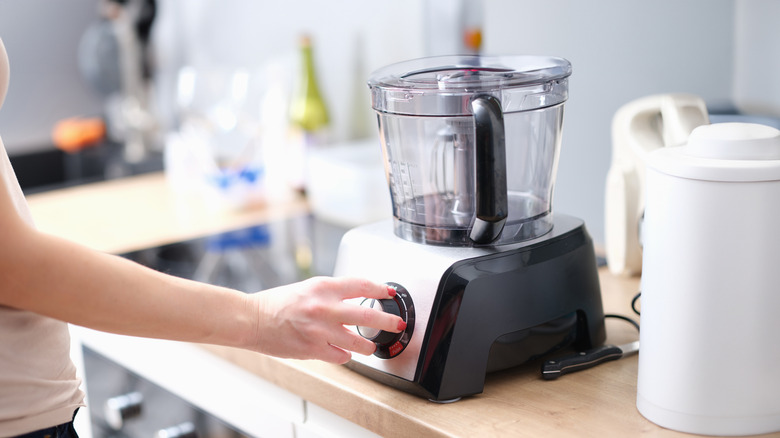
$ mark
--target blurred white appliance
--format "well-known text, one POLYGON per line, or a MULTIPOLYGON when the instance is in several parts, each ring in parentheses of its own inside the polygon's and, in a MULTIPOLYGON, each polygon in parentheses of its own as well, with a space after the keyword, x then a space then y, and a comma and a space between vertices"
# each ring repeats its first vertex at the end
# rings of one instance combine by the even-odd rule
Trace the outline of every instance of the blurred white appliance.
POLYGON ((776 340, 780 329, 780 226, 780 130, 763 125, 738 123, 722 123, 698 127, 691 133, 688 145, 659 149, 647 155, 647 182, 642 281, 642 305, 637 407, 646 418, 664 427, 692 433, 720 435, 745 435, 780 431, 780 343, 776 340))
POLYGON ((641 272, 642 256, 640 237, 641 218, 644 212, 645 159, 650 152, 663 147, 680 145, 686 142, 690 133, 695 127, 709 123, 707 110, 704 101, 695 95, 678 93, 647 96, 633 101, 620 108, 613 117, 612 132, 612 161, 607 177, 605 199, 605 234, 606 256, 609 269, 613 274, 637 275, 641 272))

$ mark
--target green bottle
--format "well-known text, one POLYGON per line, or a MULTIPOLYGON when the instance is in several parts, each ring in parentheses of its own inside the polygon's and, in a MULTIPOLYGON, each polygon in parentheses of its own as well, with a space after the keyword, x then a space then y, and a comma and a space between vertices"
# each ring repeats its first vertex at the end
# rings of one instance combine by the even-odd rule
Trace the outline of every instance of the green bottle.
POLYGON ((300 74, 298 86, 294 91, 289 109, 289 120, 291 130, 289 156, 294 162, 289 175, 291 185, 298 191, 305 191, 306 179, 306 166, 307 156, 312 149, 324 146, 328 141, 327 137, 330 120, 328 110, 318 84, 313 54, 311 38, 307 35, 303 35, 300 42, 300 74))
POLYGON ((290 120, 292 125, 311 133, 327 128, 329 124, 329 116, 326 104, 319 89, 313 55, 311 39, 307 34, 301 37, 300 47, 301 63, 300 83, 291 103, 290 112, 290 120))

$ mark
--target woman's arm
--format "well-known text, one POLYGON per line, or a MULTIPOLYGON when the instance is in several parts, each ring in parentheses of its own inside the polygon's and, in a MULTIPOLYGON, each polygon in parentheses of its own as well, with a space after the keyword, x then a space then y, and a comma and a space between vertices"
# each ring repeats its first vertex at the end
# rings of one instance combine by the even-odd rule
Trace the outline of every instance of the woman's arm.
POLYGON ((370 355, 375 349, 374 344, 347 329, 344 325, 363 325, 397 333, 404 327, 399 317, 345 303, 344 299, 357 297, 388 298, 392 292, 385 286, 358 279, 320 277, 254 294, 246 294, 233 290, 166 275, 120 257, 95 251, 72 242, 39 232, 19 218, 3 181, 0 177, 0 304, 30 311, 86 327, 120 334, 234 346, 283 357, 319 359, 340 364, 349 360, 349 351, 370 355))

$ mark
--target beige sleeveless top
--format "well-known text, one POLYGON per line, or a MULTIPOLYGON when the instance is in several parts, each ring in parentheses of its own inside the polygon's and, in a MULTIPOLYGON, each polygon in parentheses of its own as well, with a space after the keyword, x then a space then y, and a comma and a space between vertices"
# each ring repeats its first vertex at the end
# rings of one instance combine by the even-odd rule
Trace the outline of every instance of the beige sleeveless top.
MULTIPOLYGON (((9 437, 60 424, 70 421, 76 408, 83 406, 84 394, 79 390, 80 382, 76 374, 76 368, 70 358, 70 337, 67 324, 63 322, 29 312, 6 307, 0 305, 0 437, 9 437)), ((0 175, 11 195, 18 214, 32 224, 32 218, 8 158, 4 145, 0 139, 0 175)), ((0 107, 8 84, 8 66, 4 47, 0 39, 0 107)))

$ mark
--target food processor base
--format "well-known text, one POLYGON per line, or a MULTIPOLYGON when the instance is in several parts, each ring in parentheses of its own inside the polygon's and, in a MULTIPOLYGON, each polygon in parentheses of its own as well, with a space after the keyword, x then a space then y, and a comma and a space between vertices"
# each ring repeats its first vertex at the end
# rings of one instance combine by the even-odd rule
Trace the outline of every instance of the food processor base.
POLYGON ((592 241, 582 221, 571 216, 555 215, 553 231, 537 239, 496 247, 467 248, 426 245, 406 241, 395 236, 390 221, 357 228, 347 233, 342 241, 336 265, 336 275, 355 275, 381 282, 393 282, 403 286, 411 298, 415 321, 408 345, 392 357, 354 356, 348 367, 375 380, 437 402, 449 401, 483 392, 486 373, 516 366, 569 345, 583 350, 602 344, 605 339, 604 319, 596 261, 592 241))

